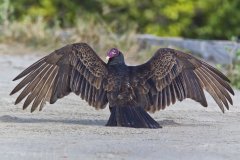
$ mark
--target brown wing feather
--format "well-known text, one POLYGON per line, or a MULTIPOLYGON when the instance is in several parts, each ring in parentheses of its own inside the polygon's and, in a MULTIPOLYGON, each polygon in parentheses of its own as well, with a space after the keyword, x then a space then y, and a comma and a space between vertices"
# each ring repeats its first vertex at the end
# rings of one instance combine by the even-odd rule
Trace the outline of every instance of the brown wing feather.
POLYGON ((26 99, 23 106, 25 110, 32 102, 31 113, 40 106, 39 110, 42 110, 43 106, 48 100, 51 104, 57 101, 57 99, 61 98, 67 95, 71 92, 73 92, 78 95, 80 94, 82 99, 86 100, 89 104, 97 108, 104 108, 108 102, 105 91, 103 88, 103 80, 107 73, 106 65, 96 54, 90 46, 84 43, 75 43, 77 44, 68 45, 55 51, 36 62, 29 67, 17 76, 14 80, 17 80, 24 77, 24 78, 13 90, 10 94, 13 94, 23 89, 23 90, 20 94, 16 100, 15 104, 20 103, 25 97, 26 99))
POLYGON ((229 105, 228 103, 232 104, 232 99, 230 94, 234 95, 234 91, 232 89, 229 84, 229 79, 222 73, 213 67, 206 63, 190 55, 177 50, 172 49, 168 48, 163 48, 158 50, 155 54, 149 61, 142 65, 136 66, 132 66, 133 73, 132 78, 136 86, 139 85, 144 87, 142 88, 148 88, 148 90, 145 94, 145 96, 152 96, 153 100, 153 103, 150 103, 150 106, 145 106, 145 110, 153 112, 157 110, 164 109, 172 103, 173 105, 177 100, 181 101, 186 98, 190 98, 198 102, 202 105, 206 107, 207 103, 203 90, 204 88, 212 96, 222 111, 224 113, 224 106, 229 110, 229 105))

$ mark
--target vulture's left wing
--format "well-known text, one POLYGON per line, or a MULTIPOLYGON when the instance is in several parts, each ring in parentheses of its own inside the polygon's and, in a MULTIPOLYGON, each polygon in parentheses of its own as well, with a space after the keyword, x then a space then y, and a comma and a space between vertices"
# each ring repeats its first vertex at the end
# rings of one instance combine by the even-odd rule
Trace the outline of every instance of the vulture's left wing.
POLYGON ((40 105, 39 111, 42 109, 46 101, 50 102, 51 104, 56 102, 58 99, 68 95, 71 91, 78 95, 80 94, 82 99, 86 100, 89 104, 97 108, 104 108, 108 102, 105 90, 103 88, 103 81, 107 73, 106 63, 101 60, 90 46, 85 43, 75 43, 77 44, 68 45, 55 51, 36 62, 29 67, 17 76, 14 80, 17 80, 23 77, 26 77, 12 90, 11 95, 17 92, 23 88, 23 90, 16 100, 15 105, 21 101, 26 97, 27 97, 24 103, 23 108, 24 109, 32 103, 31 111, 33 112, 36 108, 40 105))
POLYGON ((203 90, 204 89, 212 96, 222 111, 224 113, 224 106, 229 109, 228 103, 232 104, 232 100, 230 94, 234 95, 234 92, 230 86, 228 78, 219 71, 205 62, 202 61, 190 55, 177 50, 172 49, 168 48, 160 48, 155 54, 149 61, 144 64, 137 66, 131 66, 132 74, 132 80, 138 88, 138 91, 144 95, 147 102, 144 108, 148 111, 154 112, 157 110, 164 109, 172 103, 173 105, 177 100, 181 101, 186 98, 190 98, 198 102, 202 105, 206 107, 207 103, 203 90))

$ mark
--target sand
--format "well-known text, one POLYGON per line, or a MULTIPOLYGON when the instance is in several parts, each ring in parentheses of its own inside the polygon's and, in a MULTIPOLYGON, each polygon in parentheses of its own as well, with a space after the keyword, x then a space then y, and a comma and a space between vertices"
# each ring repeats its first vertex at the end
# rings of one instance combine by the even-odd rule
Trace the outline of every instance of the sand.
POLYGON ((119 127, 104 127, 110 114, 108 108, 101 110, 96 110, 88 105, 77 96, 72 94, 58 101, 52 105, 47 104, 41 112, 30 113, 30 108, 22 111, 22 103, 14 106, 14 102, 18 94, 9 97, 9 93, 18 82, 11 81, 17 74, 40 57, 29 55, 0 55, 0 155, 0 159, 21 159, 25 160, 40 159, 50 159, 57 160, 62 159, 95 160, 93 159, 106 160, 110 159, 119 160, 150 160, 154 159, 173 160, 189 159, 194 160, 208 160, 238 159, 240 156, 240 113, 239 104, 240 92, 235 90, 236 95, 233 97, 234 105, 230 107, 230 110, 223 114, 211 97, 207 95, 209 107, 205 108, 199 104, 191 100, 186 100, 175 104, 162 111, 150 115, 164 127, 161 129, 139 129, 119 127))

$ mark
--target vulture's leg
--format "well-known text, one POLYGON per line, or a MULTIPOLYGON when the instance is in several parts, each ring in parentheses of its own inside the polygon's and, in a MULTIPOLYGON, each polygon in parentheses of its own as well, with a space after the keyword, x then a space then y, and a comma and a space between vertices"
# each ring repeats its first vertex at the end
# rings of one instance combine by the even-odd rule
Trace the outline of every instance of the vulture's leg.
POLYGON ((107 123, 106 126, 119 126, 125 127, 144 128, 163 128, 145 111, 142 107, 128 106, 124 106, 122 107, 110 107, 110 110, 111 114, 107 123))

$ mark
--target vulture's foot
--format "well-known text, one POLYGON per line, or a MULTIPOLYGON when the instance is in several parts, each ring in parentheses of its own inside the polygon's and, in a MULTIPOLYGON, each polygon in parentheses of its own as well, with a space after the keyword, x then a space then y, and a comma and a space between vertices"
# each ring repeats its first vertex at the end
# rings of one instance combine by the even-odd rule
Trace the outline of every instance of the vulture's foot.
POLYGON ((162 128, 145 110, 141 107, 125 106, 127 107, 111 107, 111 114, 107 123, 106 126, 118 126, 124 127, 143 128, 162 128))

